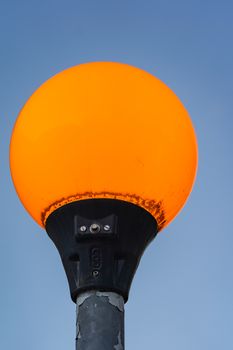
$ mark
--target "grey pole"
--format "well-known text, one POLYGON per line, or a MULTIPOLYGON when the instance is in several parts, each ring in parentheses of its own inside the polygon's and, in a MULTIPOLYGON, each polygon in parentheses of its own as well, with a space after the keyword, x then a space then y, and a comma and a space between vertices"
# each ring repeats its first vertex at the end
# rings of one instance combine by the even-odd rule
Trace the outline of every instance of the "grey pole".
POLYGON ((124 350, 124 298, 118 294, 111 292, 89 291, 79 295, 77 299, 77 310, 76 333, 76 350, 124 350))

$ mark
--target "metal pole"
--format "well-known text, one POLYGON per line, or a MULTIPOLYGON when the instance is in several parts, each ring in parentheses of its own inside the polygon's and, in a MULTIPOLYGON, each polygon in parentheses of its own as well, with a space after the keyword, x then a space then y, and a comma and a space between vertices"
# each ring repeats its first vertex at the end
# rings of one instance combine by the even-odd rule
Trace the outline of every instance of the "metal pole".
POLYGON ((76 334, 76 350, 124 350, 124 300, 122 296, 112 292, 89 291, 79 295, 77 299, 77 311, 76 334))

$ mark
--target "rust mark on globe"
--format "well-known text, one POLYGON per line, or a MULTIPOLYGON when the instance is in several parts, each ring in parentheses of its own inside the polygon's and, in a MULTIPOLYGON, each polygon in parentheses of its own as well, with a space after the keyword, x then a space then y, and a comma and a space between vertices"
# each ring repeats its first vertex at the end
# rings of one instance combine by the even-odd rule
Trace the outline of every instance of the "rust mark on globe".
POLYGON ((144 199, 137 195, 119 193, 113 192, 115 193, 107 192, 95 192, 97 193, 89 192, 86 192, 78 194, 72 195, 65 198, 62 198, 56 201, 46 208, 41 214, 41 221, 43 226, 45 226, 48 216, 57 209, 67 204, 75 201, 94 198, 98 199, 99 198, 116 199, 125 201, 130 202, 143 208, 149 212, 156 220, 158 225, 158 231, 160 231, 164 226, 166 222, 165 212, 164 210, 162 201, 158 201, 151 199, 144 199))

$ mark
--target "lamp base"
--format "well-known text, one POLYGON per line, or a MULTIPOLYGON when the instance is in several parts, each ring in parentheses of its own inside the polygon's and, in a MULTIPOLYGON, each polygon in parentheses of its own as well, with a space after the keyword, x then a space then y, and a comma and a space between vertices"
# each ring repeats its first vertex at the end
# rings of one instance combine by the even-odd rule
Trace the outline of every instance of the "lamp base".
POLYGON ((135 273, 141 257, 147 245, 151 242, 158 232, 158 227, 155 218, 148 212, 144 209, 134 204, 124 201, 113 199, 89 199, 73 202, 65 205, 59 208, 49 215, 46 222, 46 231, 59 251, 65 270, 68 279, 72 301, 76 302, 78 295, 83 292, 93 290, 114 292, 123 296, 125 302, 127 301, 130 287, 135 273))

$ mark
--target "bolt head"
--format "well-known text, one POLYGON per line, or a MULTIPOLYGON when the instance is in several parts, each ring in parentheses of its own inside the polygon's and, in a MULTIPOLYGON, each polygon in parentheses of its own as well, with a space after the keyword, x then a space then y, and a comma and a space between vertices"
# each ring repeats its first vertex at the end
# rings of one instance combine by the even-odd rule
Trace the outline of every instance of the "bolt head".
POLYGON ((105 225, 104 228, 105 231, 109 231, 110 229, 110 225, 105 225))
POLYGON ((90 227, 91 234, 92 233, 98 233, 100 230, 100 225, 99 225, 95 223, 93 223, 90 227))
POLYGON ((87 227, 83 225, 83 226, 80 227, 80 231, 83 232, 85 232, 87 229, 87 227))

